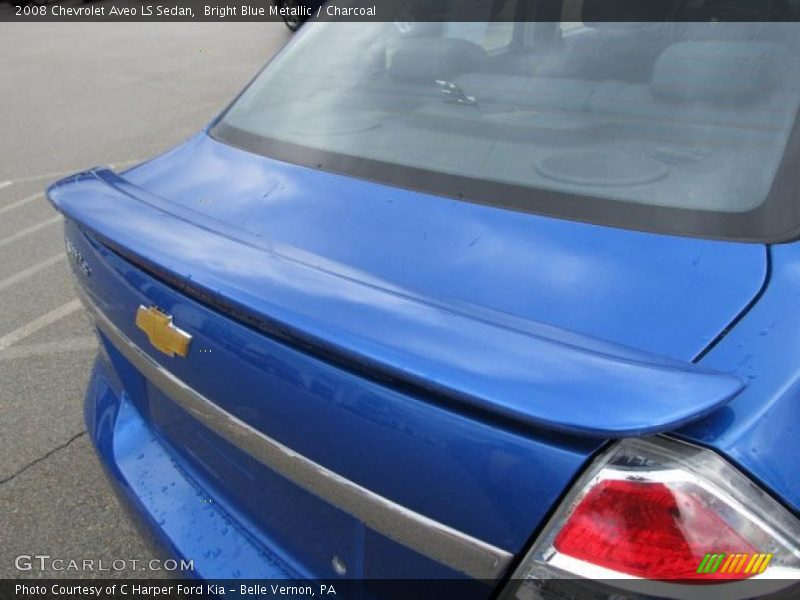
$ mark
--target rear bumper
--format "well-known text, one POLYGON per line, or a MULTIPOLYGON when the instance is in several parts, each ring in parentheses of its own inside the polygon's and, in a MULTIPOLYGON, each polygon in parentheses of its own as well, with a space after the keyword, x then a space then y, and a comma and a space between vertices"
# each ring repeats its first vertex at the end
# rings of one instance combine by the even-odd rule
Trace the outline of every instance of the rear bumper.
POLYGON ((121 388, 101 351, 93 369, 85 400, 84 413, 88 432, 108 476, 121 500, 147 538, 175 562, 164 565, 171 570, 164 575, 206 579, 293 579, 306 578, 310 575, 293 569, 272 549, 257 541, 246 529, 246 524, 226 510, 221 499, 204 487, 193 477, 185 464, 172 454, 149 426, 121 388))

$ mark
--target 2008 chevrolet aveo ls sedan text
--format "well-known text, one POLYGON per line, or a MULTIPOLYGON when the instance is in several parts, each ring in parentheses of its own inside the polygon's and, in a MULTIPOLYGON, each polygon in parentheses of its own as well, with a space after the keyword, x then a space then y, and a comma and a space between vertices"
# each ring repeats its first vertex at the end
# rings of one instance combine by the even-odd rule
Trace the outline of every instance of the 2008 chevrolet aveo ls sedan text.
POLYGON ((593 18, 608 2, 576 2, 582 12, 561 23, 538 18, 536 11, 549 2, 505 1, 509 21, 444 22, 404 37, 393 23, 312 23, 301 31, 216 121, 176 149, 119 174, 102 167, 64 179, 49 190, 50 201, 66 216, 65 234, 76 280, 102 341, 84 405, 88 432, 123 499, 175 557, 191 559, 198 578, 405 579, 477 580, 484 596, 622 598, 647 582, 651 594, 707 598, 723 585, 728 599, 744 584, 786 587, 800 575, 800 206, 800 139, 795 122, 800 98, 800 26, 792 21, 799 2, 786 2, 785 16, 718 22, 750 3, 660 2, 681 13, 670 21, 619 23, 593 18))

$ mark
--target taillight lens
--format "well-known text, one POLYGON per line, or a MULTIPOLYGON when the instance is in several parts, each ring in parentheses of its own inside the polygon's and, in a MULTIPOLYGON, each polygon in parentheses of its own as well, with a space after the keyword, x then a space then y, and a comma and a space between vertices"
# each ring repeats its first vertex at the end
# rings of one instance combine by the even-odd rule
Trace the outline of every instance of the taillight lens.
MULTIPOLYGON (((757 549, 707 506, 702 490, 693 485, 686 488, 674 487, 664 483, 621 480, 604 480, 595 485, 576 507, 554 539, 554 547, 559 552, 618 572, 651 579, 680 579, 707 578, 708 574, 698 573, 698 568, 709 548, 725 548, 731 553, 757 553, 757 549)), ((727 568, 725 574, 717 570, 712 577, 727 576, 727 568)), ((742 571, 733 577, 749 576, 742 571)))
POLYGON ((748 597, 783 589, 800 580, 800 524, 795 517, 740 472, 711 451, 669 438, 622 440, 592 464, 570 492, 515 573, 505 597, 528 598, 708 598, 717 588, 724 589, 724 598, 748 597))

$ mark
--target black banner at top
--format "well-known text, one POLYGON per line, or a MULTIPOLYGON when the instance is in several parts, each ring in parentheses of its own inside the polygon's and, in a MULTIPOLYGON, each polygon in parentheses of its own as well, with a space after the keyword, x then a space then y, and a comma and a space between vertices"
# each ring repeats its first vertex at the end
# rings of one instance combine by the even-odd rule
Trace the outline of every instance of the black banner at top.
POLYGON ((531 22, 578 21, 586 23, 648 22, 800 22, 800 11, 792 2, 773 0, 327 0, 0 0, 0 21, 8 22, 65 21, 132 21, 136 22, 161 21, 203 22, 226 21, 280 21, 285 19, 358 22, 526 21, 531 22))

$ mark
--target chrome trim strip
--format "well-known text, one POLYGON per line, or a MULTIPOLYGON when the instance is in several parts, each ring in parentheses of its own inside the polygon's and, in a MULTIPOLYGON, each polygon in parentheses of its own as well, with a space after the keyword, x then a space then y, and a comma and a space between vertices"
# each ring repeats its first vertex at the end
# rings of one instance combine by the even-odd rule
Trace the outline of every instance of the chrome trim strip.
POLYGON ((221 408, 183 382, 157 363, 120 331, 82 290, 80 296, 97 326, 123 355, 151 382, 188 412, 212 430, 268 467, 299 486, 359 520, 371 529, 427 557, 475 579, 490 580, 497 579, 504 575, 513 557, 511 553, 475 538, 396 503, 365 488, 310 460, 262 433, 221 408))

